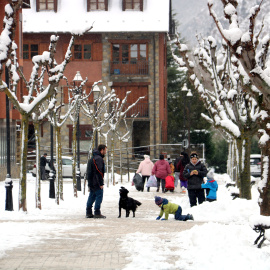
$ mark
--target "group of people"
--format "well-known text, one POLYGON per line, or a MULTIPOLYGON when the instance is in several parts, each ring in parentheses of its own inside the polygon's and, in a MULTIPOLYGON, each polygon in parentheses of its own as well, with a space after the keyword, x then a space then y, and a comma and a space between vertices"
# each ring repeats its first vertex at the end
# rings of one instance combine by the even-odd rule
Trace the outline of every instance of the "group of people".
MULTIPOLYGON (((176 158, 174 164, 170 161, 169 157, 167 162, 164 158, 164 155, 161 154, 158 161, 154 165, 153 163, 148 155, 144 155, 144 160, 140 164, 138 169, 136 173, 142 173, 143 184, 149 179, 150 175, 155 175, 157 180, 157 192, 159 192, 161 185, 162 192, 165 193, 165 181, 166 177, 174 174, 175 181, 174 182, 175 189, 178 185, 178 181, 180 180, 180 185, 182 193, 186 193, 186 190, 188 190, 188 195, 191 207, 197 205, 197 201, 200 204, 206 200, 210 202, 216 200, 216 192, 218 187, 217 183, 214 179, 214 174, 212 170, 208 171, 203 163, 199 160, 199 156, 196 152, 192 152, 189 157, 186 152, 181 152, 180 156, 176 158), (204 183, 204 179, 207 175, 207 181, 208 182, 204 183), (205 189, 207 195, 205 199, 205 189)), ((149 193, 150 189, 148 186, 147 190, 149 193)))
MULTIPOLYGON (((191 208, 196 205, 198 200, 199 205, 205 201, 205 189, 207 189, 207 193, 206 200, 210 202, 216 200, 216 194, 218 187, 217 183, 214 179, 214 174, 212 170, 208 172, 205 165, 200 161, 197 152, 192 152, 189 157, 186 152, 181 152, 180 157, 175 160, 174 165, 165 160, 163 155, 161 154, 158 161, 154 164, 153 163, 148 155, 144 155, 144 159, 140 164, 137 172, 142 174, 143 183, 147 182, 150 176, 151 175, 155 175, 157 180, 157 192, 159 192, 161 186, 163 192, 165 192, 165 178, 169 175, 175 175, 175 187, 177 187, 178 181, 180 178, 180 185, 183 190, 187 189, 191 208), (207 176, 207 181, 204 183, 204 177, 207 176)), ((104 176, 105 170, 104 157, 107 151, 106 145, 101 144, 93 152, 92 158, 88 161, 87 168, 87 177, 89 189, 90 191, 86 206, 86 218, 106 218, 106 216, 102 215, 100 210, 103 197, 104 176), (94 213, 91 210, 95 202, 94 213)), ((189 220, 195 220, 191 214, 183 215, 181 206, 170 202, 165 198, 155 196, 155 203, 161 208, 159 216, 155 219, 167 220, 169 215, 170 214, 174 214, 176 220, 180 220, 184 221, 189 220), (164 213, 165 213, 165 218, 161 219, 164 213)), ((151 188, 147 188, 148 193, 151 188)))

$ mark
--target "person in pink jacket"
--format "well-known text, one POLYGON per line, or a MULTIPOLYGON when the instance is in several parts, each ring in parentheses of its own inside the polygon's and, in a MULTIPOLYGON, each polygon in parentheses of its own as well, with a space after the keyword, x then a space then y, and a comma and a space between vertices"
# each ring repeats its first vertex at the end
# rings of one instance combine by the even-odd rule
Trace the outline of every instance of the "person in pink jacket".
POLYGON ((164 160, 164 155, 161 154, 158 161, 155 164, 153 169, 152 170, 152 175, 155 175, 157 179, 157 192, 159 192, 160 187, 160 183, 161 181, 162 192, 165 193, 165 178, 172 173, 170 167, 170 166, 168 162, 164 160))
MULTIPOLYGON (((152 172, 152 170, 154 166, 153 162, 150 160, 150 156, 146 155, 144 155, 144 160, 141 162, 140 163, 138 170, 137 169, 136 173, 141 173, 142 175, 143 187, 146 181, 147 182, 152 172)), ((150 187, 148 187, 147 189, 148 193, 150 191, 150 187)))

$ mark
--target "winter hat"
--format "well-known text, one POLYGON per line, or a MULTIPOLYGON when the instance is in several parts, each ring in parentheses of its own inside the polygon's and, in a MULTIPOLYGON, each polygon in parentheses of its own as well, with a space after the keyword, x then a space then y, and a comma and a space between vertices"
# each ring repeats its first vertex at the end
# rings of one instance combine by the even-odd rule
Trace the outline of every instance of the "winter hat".
POLYGON ((164 199, 158 196, 155 196, 155 201, 156 205, 158 205, 162 204, 163 200, 164 199))
POLYGON ((198 159, 199 158, 197 153, 196 152, 192 152, 194 153, 191 153, 190 158, 194 158, 194 157, 198 159))
POLYGON ((164 160, 164 155, 162 153, 159 157, 160 160, 164 160))
POLYGON ((215 171, 211 170, 207 173, 207 178, 213 180, 214 178, 214 172, 215 171))
POLYGON ((145 160, 146 159, 149 158, 150 160, 150 156, 148 155, 144 155, 145 160))

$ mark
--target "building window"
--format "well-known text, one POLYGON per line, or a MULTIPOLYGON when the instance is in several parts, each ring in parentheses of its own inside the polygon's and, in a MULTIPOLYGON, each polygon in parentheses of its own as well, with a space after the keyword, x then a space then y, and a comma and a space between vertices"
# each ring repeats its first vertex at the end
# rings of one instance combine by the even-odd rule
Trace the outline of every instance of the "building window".
POLYGON ((100 10, 107 11, 108 9, 108 0, 87 0, 87 11, 96 11, 100 10))
POLYGON ((57 12, 57 0, 37 0, 36 4, 36 8, 38 12, 41 11, 53 11, 57 12))
POLYGON ((38 55, 38 46, 39 48, 38 44, 23 44, 23 59, 32 59, 33 56, 38 55))
POLYGON ((147 44, 112 44, 112 61, 114 62, 129 63, 129 62, 133 64, 137 63, 137 61, 143 60, 147 61, 147 44))
POLYGON ((87 60, 91 59, 92 54, 91 53, 91 48, 92 48, 91 44, 75 44, 74 47, 74 59, 79 60, 87 60))
POLYGON ((128 74, 133 75, 139 74, 142 75, 148 75, 148 43, 126 43, 120 44, 116 44, 112 44, 112 60, 110 66, 110 74, 119 75, 119 74, 126 75, 128 74))
POLYGON ((144 11, 143 10, 143 0, 123 0, 122 5, 122 7, 123 11, 130 10, 144 11))

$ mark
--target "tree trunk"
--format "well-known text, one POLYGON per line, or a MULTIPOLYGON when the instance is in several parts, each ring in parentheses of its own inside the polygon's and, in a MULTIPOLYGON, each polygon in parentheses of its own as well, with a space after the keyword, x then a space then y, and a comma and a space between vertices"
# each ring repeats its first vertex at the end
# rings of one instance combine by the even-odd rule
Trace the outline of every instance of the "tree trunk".
POLYGON ((72 171, 73 185, 73 189, 74 197, 78 197, 77 191, 77 187, 76 170, 77 152, 77 139, 76 141, 77 136, 76 131, 77 133, 77 121, 73 121, 72 138, 72 152, 73 156, 72 165, 72 171))
POLYGON ((234 167, 233 160, 233 143, 231 140, 228 144, 228 152, 227 167, 227 174, 231 177, 229 178, 233 179, 233 165, 234 167))
POLYGON ((243 134, 240 139, 239 137, 237 140, 238 160, 237 166, 238 164, 238 172, 239 178, 237 182, 237 185, 239 189, 240 193, 240 198, 242 198, 250 200, 251 199, 251 195, 250 174, 250 163, 251 143, 251 134, 247 133, 241 134, 243 134))
POLYGON ((36 146, 36 188, 35 192, 36 200, 36 208, 42 209, 41 208, 41 180, 40 161, 40 134, 40 125, 38 121, 34 121, 35 136, 36 146))
POLYGON ((62 157, 61 138, 61 128, 56 126, 55 129, 56 147, 56 203, 59 204, 59 197, 62 201, 63 199, 63 186, 62 167, 62 157))
POLYGON ((28 117, 30 117, 26 114, 22 114, 21 127, 22 132, 21 133, 21 151, 20 170, 19 191, 19 210, 27 211, 26 190, 26 183, 27 160, 28 140, 28 125, 29 121, 28 117))
MULTIPOLYGON (((109 187, 109 154, 107 154, 106 157, 106 177, 107 187, 109 187)), ((108 133, 107 136, 105 138, 105 144, 108 148, 108 133)))
POLYGON ((115 146, 114 141, 115 135, 113 130, 112 134, 111 143, 111 177, 113 185, 115 185, 114 169, 114 148, 115 146))
POLYGON ((269 141, 270 135, 270 129, 268 129, 266 124, 265 130, 264 128, 265 132, 260 132, 260 145, 262 152, 261 164, 262 168, 262 175, 260 184, 258 188, 260 195, 259 203, 260 209, 260 214, 264 216, 270 216, 270 177, 269 173, 270 167, 270 139, 269 141))
POLYGON ((123 182, 123 178, 122 173, 123 175, 122 164, 122 150, 121 143, 121 139, 119 139, 120 153, 120 174, 121 184, 123 182))
POLYGON ((244 198, 250 200, 251 198, 251 193, 250 174, 250 161, 251 147, 251 143, 252 135, 247 133, 243 142, 242 165, 242 170, 240 173, 240 198, 244 198))

